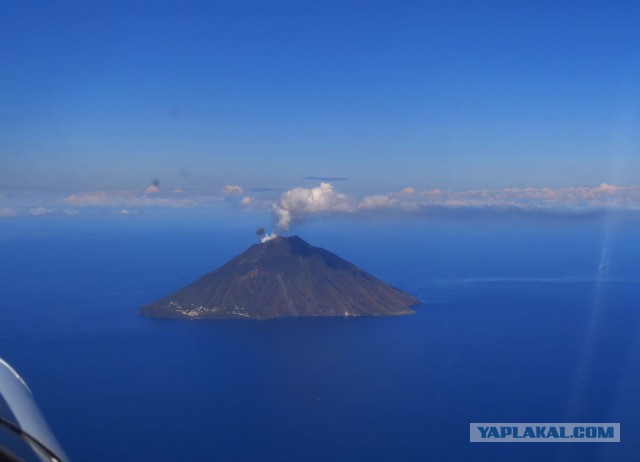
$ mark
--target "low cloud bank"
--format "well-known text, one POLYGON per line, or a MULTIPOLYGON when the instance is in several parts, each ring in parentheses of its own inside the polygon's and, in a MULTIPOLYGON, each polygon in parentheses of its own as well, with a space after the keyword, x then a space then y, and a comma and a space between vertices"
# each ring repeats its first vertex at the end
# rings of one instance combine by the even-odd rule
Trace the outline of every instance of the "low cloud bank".
POLYGON ((640 210, 640 186, 620 186, 603 183, 594 187, 547 188, 508 188, 496 190, 482 189, 463 191, 450 191, 438 189, 419 190, 410 186, 398 191, 356 197, 336 190, 331 182, 322 182, 316 187, 297 187, 286 191, 274 202, 272 198, 245 195, 245 189, 237 185, 226 185, 217 193, 187 193, 180 189, 166 192, 149 192, 148 188, 139 190, 97 191, 73 194, 54 200, 36 200, 28 202, 22 196, 19 201, 6 197, 0 203, 0 219, 27 216, 74 216, 86 210, 106 210, 111 213, 123 215, 145 209, 207 209, 217 204, 239 208, 247 212, 263 213, 270 210, 277 229, 286 230, 296 223, 315 217, 332 215, 355 216, 382 216, 386 219, 394 219, 402 215, 429 217, 441 216, 475 218, 496 216, 520 218, 540 216, 569 217, 595 216, 610 210, 632 212, 635 216, 640 210))
POLYGON ((596 187, 544 188, 507 188, 498 190, 445 191, 437 189, 419 191, 409 186, 397 192, 371 195, 358 199, 346 195, 335 190, 332 184, 323 182, 316 188, 295 188, 285 192, 277 203, 271 207, 278 228, 286 230, 293 224, 317 215, 330 214, 353 214, 379 211, 398 212, 414 214, 427 214, 460 212, 469 216, 481 212, 523 215, 524 214, 547 214, 562 215, 589 214, 607 209, 630 210, 640 210, 640 186, 616 186, 603 183, 596 187))
POLYGON ((7 207, 2 207, 4 208, 0 208, 0 218, 6 218, 13 217, 17 216, 17 212, 11 208, 7 207))
POLYGON ((166 195, 162 195, 157 192, 149 192, 147 187, 143 194, 133 191, 95 191, 69 195, 63 200, 66 204, 77 207, 157 207, 180 208, 191 207, 197 204, 194 199, 175 196, 182 194, 182 191, 166 195))

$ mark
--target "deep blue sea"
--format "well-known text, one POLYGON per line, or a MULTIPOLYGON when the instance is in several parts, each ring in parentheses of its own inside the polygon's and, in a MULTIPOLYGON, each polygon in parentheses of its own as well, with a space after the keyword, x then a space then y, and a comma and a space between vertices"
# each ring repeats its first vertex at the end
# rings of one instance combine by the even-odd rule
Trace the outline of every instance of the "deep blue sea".
POLYGON ((329 249, 384 280, 419 297, 423 302, 414 316, 381 318, 285 319, 259 322, 162 320, 141 317, 136 309, 173 291, 221 265, 253 243, 253 227, 246 224, 197 219, 102 218, 30 221, 6 220, 0 229, 0 355, 14 366, 28 382, 50 426, 73 461, 575 461, 637 461, 640 453, 640 234, 638 225, 607 219, 476 223, 473 219, 425 224, 421 222, 355 224, 343 221, 309 223, 293 231, 312 244, 329 249), (620 422, 622 443, 469 444, 470 422, 620 422))

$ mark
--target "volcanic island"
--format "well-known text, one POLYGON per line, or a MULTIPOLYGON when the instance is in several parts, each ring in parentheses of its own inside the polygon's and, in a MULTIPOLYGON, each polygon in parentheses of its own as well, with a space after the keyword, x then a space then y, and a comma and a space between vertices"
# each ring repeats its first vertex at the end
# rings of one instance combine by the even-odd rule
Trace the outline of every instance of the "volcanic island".
POLYGON ((217 319, 265 319, 287 317, 352 316, 387 316, 412 314, 410 307, 421 303, 416 298, 383 282, 351 263, 324 249, 310 245, 298 236, 287 237, 270 235, 253 245, 221 267, 172 294, 155 302, 142 307, 141 313, 148 316, 164 318, 217 319))

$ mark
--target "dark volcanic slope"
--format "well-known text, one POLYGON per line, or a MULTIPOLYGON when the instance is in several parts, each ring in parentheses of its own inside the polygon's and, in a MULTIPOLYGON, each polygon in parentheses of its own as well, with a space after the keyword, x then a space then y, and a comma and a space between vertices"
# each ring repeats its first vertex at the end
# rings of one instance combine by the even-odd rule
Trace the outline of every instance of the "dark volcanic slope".
POLYGON ((384 283, 352 264, 330 252, 310 245, 296 236, 275 238, 263 243, 255 244, 223 266, 169 296, 142 308, 142 314, 158 317, 222 318, 244 318, 259 319, 296 316, 398 315, 413 313, 408 307, 420 303, 417 299, 384 283))

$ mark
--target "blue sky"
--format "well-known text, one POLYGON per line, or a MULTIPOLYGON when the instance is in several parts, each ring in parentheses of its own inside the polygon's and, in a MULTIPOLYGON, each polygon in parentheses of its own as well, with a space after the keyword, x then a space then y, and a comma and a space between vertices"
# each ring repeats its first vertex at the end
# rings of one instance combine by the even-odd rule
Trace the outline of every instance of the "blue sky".
POLYGON ((465 191, 511 188, 562 188, 640 185, 640 88, 640 5, 636 2, 432 2, 287 2, 143 1, 42 2, 6 1, 0 21, 0 162, 0 200, 13 210, 8 198, 20 195, 22 203, 38 208, 49 194, 53 202, 87 192, 143 191, 155 177, 165 191, 179 189, 186 194, 218 194, 225 185, 241 185, 244 195, 271 200, 289 189, 320 187, 311 177, 350 178, 332 185, 353 198, 399 191, 403 189, 465 191))

